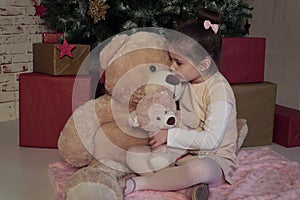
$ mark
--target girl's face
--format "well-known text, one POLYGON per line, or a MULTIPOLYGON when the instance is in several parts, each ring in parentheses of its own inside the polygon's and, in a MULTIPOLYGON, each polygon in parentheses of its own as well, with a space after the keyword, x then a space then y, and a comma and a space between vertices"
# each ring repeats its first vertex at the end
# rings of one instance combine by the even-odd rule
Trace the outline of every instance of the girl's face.
POLYGON ((182 82, 183 81, 192 81, 196 79, 200 76, 200 74, 197 70, 192 64, 182 57, 180 55, 170 52, 169 54, 171 59, 171 63, 170 67, 172 71, 173 71, 178 75, 182 82))

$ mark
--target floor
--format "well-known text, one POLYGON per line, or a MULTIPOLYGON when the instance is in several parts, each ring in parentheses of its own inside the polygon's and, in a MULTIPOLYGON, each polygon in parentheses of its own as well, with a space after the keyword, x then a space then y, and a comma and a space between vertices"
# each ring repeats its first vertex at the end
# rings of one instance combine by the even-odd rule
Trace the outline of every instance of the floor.
POLYGON ((60 160, 60 158, 57 149, 43 149, 19 147, 18 134, 18 121, 0 122, 0 200, 53 200, 53 191, 50 180, 48 176, 48 167, 49 163, 60 160))
MULTIPOLYGON (((0 196, 0 200, 53 200, 53 189, 48 174, 48 166, 50 162, 61 161, 57 149, 28 148, 20 147, 18 145, 18 121, 11 121, 7 122, 0 122, 0 196)), ((275 144, 269 145, 269 147, 289 159, 300 163, 300 147, 288 148, 275 144)))

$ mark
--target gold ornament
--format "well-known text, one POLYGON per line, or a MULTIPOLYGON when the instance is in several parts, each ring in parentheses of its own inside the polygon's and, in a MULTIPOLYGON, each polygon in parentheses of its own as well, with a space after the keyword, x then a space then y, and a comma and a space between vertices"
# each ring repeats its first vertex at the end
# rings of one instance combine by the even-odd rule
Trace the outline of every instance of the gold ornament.
POLYGON ((105 20, 106 15, 107 11, 107 10, 110 6, 101 0, 89 0, 89 10, 88 15, 89 15, 94 19, 94 23, 98 23, 101 20, 105 20))

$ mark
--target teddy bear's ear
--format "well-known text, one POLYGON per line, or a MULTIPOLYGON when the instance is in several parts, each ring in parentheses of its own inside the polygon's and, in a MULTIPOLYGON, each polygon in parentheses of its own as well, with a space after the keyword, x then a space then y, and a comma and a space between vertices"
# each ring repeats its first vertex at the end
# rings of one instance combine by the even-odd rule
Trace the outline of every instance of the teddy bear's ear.
POLYGON ((138 122, 137 116, 135 111, 134 111, 130 113, 128 119, 129 126, 134 127, 139 127, 140 125, 138 122))
POLYGON ((125 34, 119 34, 121 35, 114 36, 110 42, 104 47, 100 53, 99 60, 99 61, 101 68, 105 70, 109 64, 113 62, 113 58, 126 42, 128 40, 129 36, 125 34))

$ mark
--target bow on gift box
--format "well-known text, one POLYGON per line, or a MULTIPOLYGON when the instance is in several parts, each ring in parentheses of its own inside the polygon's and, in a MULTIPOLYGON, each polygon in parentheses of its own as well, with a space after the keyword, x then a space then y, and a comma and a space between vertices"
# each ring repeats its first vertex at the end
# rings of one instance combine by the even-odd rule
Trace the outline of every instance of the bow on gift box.
POLYGON ((216 34, 218 32, 219 26, 218 24, 212 24, 209 20, 205 20, 204 23, 204 28, 207 29, 211 28, 214 32, 216 34))

